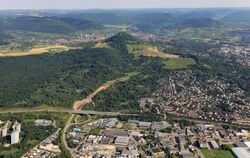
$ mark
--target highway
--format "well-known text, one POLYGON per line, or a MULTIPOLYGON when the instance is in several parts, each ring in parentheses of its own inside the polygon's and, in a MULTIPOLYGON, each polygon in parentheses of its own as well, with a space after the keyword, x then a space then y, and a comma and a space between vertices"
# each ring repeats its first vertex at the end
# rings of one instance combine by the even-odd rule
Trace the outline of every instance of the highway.
POLYGON ((119 112, 103 112, 99 111, 85 110, 73 110, 67 109, 69 110, 65 109, 31 109, 15 110, 9 109, 11 110, 7 110, 1 111, 0 109, 0 114, 7 113, 22 113, 39 112, 48 112, 63 113, 78 114, 82 115, 80 114, 93 115, 99 115, 103 116, 107 115, 112 116, 125 115, 129 116, 130 115, 135 115, 135 116, 139 114, 127 114, 119 112))

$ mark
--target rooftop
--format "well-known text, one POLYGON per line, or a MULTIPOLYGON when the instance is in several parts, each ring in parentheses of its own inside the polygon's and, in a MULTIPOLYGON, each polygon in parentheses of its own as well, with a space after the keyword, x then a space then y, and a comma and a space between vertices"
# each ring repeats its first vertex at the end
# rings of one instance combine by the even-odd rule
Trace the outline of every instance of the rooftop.
POLYGON ((129 140, 129 137, 125 136, 118 136, 115 141, 115 144, 128 144, 129 140))
POLYGON ((237 158, 249 158, 250 156, 250 149, 245 147, 236 147, 231 149, 233 150, 232 151, 237 158))

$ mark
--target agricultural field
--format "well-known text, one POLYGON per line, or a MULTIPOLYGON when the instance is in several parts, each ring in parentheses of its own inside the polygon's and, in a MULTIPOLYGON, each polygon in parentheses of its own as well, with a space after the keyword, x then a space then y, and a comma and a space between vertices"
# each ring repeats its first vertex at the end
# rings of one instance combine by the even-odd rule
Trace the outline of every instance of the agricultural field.
POLYGON ((110 47, 107 43, 103 42, 99 42, 93 47, 91 48, 109 48, 110 47))
POLYGON ((156 46, 152 46, 147 44, 128 44, 127 46, 129 53, 130 53, 136 56, 143 56, 154 57, 158 57, 166 59, 171 58, 178 58, 179 56, 177 55, 169 54, 161 52, 156 46))
POLYGON ((196 61, 194 59, 190 58, 173 58, 163 61, 164 65, 165 63, 165 68, 173 70, 176 69, 184 69, 189 68, 187 67, 195 64, 196 64, 196 61))
POLYGON ((215 150, 201 149, 201 152, 204 154, 205 158, 234 158, 234 157, 230 151, 224 150, 215 150))
POLYGON ((73 49, 75 48, 66 46, 58 45, 47 45, 49 46, 45 46, 35 47, 27 50, 23 49, 25 50, 16 50, 4 53, 0 53, 0 57, 15 56, 20 56, 35 55, 47 53, 49 52, 54 53, 65 51, 68 51, 69 49, 73 49))

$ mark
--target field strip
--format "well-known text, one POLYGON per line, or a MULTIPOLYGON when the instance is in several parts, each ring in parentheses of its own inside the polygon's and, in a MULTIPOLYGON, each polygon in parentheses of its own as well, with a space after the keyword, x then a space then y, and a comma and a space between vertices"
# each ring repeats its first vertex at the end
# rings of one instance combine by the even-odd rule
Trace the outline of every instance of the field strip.
POLYGON ((75 49, 73 47, 69 47, 60 45, 48 45, 50 46, 40 47, 35 47, 29 50, 25 51, 16 51, 4 53, 0 53, 0 57, 12 57, 33 55, 37 55, 51 52, 56 52, 67 51, 71 49, 75 49))

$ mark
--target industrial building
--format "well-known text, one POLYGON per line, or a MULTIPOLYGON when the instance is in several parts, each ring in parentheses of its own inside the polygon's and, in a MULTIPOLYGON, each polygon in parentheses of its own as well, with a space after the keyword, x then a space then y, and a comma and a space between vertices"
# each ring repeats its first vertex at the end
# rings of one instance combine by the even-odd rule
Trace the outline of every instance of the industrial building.
POLYGON ((139 122, 138 126, 139 124, 139 128, 144 129, 149 129, 151 126, 151 122, 139 122))
POLYGON ((37 126, 51 126, 53 123, 53 121, 49 120, 42 119, 39 119, 35 120, 36 127, 37 126))
POLYGON ((105 136, 111 137, 124 136, 128 136, 128 132, 126 130, 122 129, 118 129, 106 128, 103 133, 105 136))
POLYGON ((118 136, 115 141, 115 144, 118 145, 128 145, 129 141, 129 137, 125 136, 118 136))
POLYGON ((246 147, 236 147, 231 149, 233 153, 236 158, 250 158, 250 149, 246 147))
POLYGON ((244 141, 244 145, 249 148, 250 148, 250 141, 244 141))
POLYGON ((118 121, 118 119, 116 118, 106 118, 108 119, 104 119, 105 124, 106 123, 105 127, 110 128, 111 128, 115 127, 118 121))

